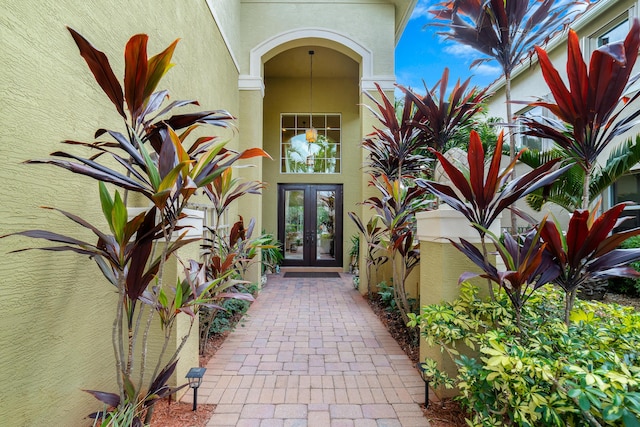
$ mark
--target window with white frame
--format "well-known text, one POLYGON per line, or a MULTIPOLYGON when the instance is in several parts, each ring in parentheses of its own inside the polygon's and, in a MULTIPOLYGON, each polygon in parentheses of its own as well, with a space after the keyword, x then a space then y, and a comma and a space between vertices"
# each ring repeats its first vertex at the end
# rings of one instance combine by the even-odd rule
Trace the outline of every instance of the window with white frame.
POLYGON ((612 205, 624 202, 632 202, 636 204, 640 204, 640 173, 631 173, 621 177, 613 184, 612 191, 612 205))
POLYGON ((634 13, 634 9, 632 8, 603 25, 596 31, 586 38, 587 45, 590 53, 596 49, 605 45, 623 40, 629 32, 630 26, 630 18, 634 13))
POLYGON ((526 128, 519 118, 524 117, 536 118, 537 117, 547 117, 556 118, 547 109, 539 106, 535 106, 522 112, 518 113, 517 125, 518 131, 516 138, 516 146, 518 150, 525 148, 538 151, 547 151, 553 148, 554 144, 552 140, 546 138, 542 138, 524 134, 523 132, 526 128))
POLYGON ((612 23, 612 26, 603 33, 597 37, 597 48, 608 44, 613 43, 624 40, 626 36, 629 31, 629 19, 624 17, 617 20, 612 23))
POLYGON ((281 139, 280 143, 281 149, 281 173, 314 174, 329 174, 341 172, 341 114, 313 114, 313 127, 317 132, 317 138, 311 142, 307 141, 306 132, 310 127, 310 114, 286 114, 282 113, 281 118, 281 139))

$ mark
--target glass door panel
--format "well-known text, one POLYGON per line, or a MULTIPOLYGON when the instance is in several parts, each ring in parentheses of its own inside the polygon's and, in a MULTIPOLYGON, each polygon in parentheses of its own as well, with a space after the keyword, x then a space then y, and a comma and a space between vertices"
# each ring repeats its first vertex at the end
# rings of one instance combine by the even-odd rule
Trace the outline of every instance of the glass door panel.
POLYGON ((285 205, 284 209, 285 213, 284 255, 286 260, 303 260, 305 248, 304 219, 305 212, 304 207, 305 204, 304 189, 298 189, 296 190, 286 190, 284 200, 285 205))
POLYGON ((316 260, 335 260, 335 241, 334 237, 335 229, 335 191, 316 191, 316 260))
POLYGON ((336 184, 327 185, 299 184, 279 184, 278 189, 278 240, 282 242, 285 250, 283 265, 296 266, 342 266, 342 185, 336 184))

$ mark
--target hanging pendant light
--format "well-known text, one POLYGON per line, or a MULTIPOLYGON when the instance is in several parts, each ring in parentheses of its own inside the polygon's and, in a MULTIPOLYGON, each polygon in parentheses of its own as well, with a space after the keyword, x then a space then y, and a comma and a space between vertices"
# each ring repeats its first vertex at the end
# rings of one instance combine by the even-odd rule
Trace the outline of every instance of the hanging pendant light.
POLYGON ((310 61, 310 123, 310 127, 306 130, 305 135, 306 139, 309 144, 316 142, 318 134, 316 129, 313 126, 313 59, 314 51, 310 49, 309 53, 310 61))

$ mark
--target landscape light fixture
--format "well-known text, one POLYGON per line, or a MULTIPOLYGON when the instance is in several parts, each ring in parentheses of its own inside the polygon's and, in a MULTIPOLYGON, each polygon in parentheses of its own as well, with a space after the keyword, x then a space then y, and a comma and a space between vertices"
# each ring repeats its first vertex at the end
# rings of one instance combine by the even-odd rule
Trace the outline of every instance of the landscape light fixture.
POLYGON ((189 382, 189 387, 194 390, 193 409, 191 410, 196 411, 197 405, 197 393, 198 389, 202 382, 202 379, 207 368, 199 367, 195 367, 190 369, 186 376, 189 382))
POLYGON ((427 364, 423 362, 418 362, 416 365, 421 377, 425 384, 425 408, 428 408, 429 404, 429 377, 427 374, 427 364))

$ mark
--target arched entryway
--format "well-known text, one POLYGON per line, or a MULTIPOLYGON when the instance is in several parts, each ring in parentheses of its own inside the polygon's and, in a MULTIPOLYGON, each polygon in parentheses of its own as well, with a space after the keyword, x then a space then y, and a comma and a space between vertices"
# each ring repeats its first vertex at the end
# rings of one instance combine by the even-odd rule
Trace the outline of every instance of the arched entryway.
POLYGON ((344 264, 349 248, 346 243, 355 231, 350 223, 343 220, 349 210, 355 210, 357 203, 362 200, 360 143, 362 136, 360 84, 364 70, 370 75, 370 54, 363 48, 343 37, 341 41, 349 44, 361 51, 362 55, 344 44, 327 38, 309 37, 322 35, 340 38, 337 33, 315 30, 283 34, 255 51, 265 50, 266 45, 272 48, 262 53, 262 73, 264 86, 262 139, 264 148, 275 160, 263 162, 263 180, 270 184, 263 194, 263 228, 277 235, 285 250, 285 265, 348 267, 344 264), (312 123, 319 135, 311 144, 305 137, 305 131, 312 123), (314 54, 311 62, 310 51, 314 54), (303 35, 307 37, 292 38, 303 35))

